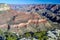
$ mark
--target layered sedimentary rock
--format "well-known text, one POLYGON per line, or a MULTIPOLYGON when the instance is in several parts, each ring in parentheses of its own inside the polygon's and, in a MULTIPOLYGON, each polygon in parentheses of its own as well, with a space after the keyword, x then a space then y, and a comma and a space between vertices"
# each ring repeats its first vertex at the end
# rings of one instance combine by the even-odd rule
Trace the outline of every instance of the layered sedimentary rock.
MULTIPOLYGON (((56 16, 57 16, 57 20, 59 20, 59 16, 58 16, 52 12, 57 9, 59 8, 56 6, 50 8, 50 10, 47 10, 47 6, 49 5, 28 5, 30 6, 25 5, 21 6, 22 5, 18 6, 14 6, 13 8, 2 11, 0 11, 0 27, 3 31, 3 29, 6 31, 8 27, 8 24, 10 26, 10 30, 8 31, 13 32, 24 34, 23 33, 32 31, 33 32, 41 31, 45 31, 55 26, 51 26, 54 25, 51 23, 50 25, 50 21, 49 23, 48 18, 42 16, 43 13, 47 13, 46 16, 51 16, 52 18, 52 19, 56 16), (14 7, 15 9, 13 9, 14 7), (15 8, 15 7, 16 7, 17 8, 15 8), (51 25, 51 24, 52 24, 53 25, 51 25)), ((5 3, 4 5, 6 5, 5 3)), ((51 4, 51 6, 52 6, 52 5, 51 4)), ((7 6, 7 8, 8 8, 8 7, 7 6)))
MULTIPOLYGON (((12 32, 21 33, 22 34, 26 32, 31 32, 29 31, 33 32, 42 31, 46 31, 47 29, 52 27, 50 23, 45 19, 38 19, 40 20, 34 19, 35 20, 31 19, 29 20, 27 21, 29 22, 23 23, 16 24, 14 25, 10 25, 10 30, 8 31, 12 32), (47 27, 47 25, 48 25, 48 26, 47 27)), ((9 28, 8 27, 8 24, 3 24, 5 25, 0 25, 2 26, 0 27, 6 31, 5 29, 9 28)))

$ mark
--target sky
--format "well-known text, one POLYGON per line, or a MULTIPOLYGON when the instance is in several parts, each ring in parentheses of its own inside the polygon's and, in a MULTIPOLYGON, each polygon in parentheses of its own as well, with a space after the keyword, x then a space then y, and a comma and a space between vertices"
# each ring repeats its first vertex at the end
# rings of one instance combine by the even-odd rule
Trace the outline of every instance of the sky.
POLYGON ((11 4, 60 4, 60 0, 0 0, 0 3, 4 3, 11 4))

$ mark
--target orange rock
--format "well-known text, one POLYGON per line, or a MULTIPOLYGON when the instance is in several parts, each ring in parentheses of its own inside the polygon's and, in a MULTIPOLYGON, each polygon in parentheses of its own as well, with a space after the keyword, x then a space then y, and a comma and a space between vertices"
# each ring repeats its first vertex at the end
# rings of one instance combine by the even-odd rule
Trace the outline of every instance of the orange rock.
POLYGON ((20 27, 27 27, 27 24, 25 23, 21 23, 17 25, 20 27))
POLYGON ((46 19, 41 19, 37 21, 40 23, 46 23, 47 22, 46 19))

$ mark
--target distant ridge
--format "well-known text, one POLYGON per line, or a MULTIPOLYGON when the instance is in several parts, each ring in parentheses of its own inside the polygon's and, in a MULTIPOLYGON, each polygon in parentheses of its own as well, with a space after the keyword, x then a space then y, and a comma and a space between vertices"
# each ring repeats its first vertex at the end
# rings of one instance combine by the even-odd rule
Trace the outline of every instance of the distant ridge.
POLYGON ((10 10, 8 9, 10 9, 9 5, 4 3, 0 3, 0 11, 10 10))

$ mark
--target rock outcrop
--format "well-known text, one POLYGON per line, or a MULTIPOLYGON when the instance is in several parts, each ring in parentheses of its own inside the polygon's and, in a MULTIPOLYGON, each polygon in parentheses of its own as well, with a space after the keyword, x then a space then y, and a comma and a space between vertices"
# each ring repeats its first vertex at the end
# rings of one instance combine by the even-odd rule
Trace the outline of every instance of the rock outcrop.
POLYGON ((3 11, 10 10, 10 8, 8 4, 0 3, 0 11, 3 11))

